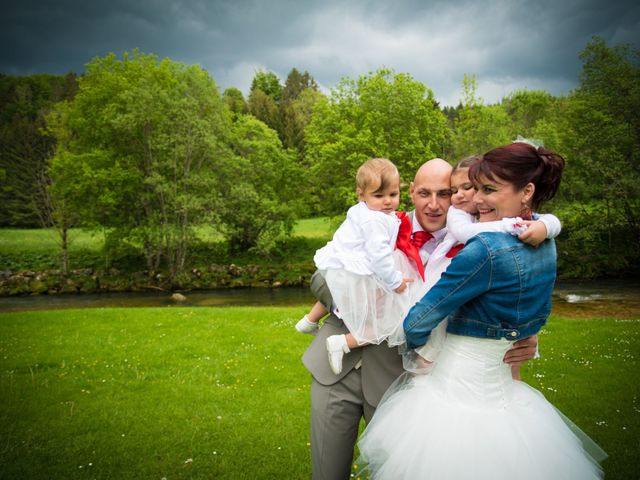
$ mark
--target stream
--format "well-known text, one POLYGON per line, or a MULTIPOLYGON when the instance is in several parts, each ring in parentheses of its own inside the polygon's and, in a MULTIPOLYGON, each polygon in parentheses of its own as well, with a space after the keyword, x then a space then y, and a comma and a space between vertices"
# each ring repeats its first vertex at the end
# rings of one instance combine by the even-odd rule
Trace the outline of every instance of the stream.
MULTIPOLYGON (((186 300, 181 302, 172 301, 170 293, 157 291, 114 293, 43 295, 6 297, 0 297, 0 312, 9 312, 77 308, 136 307, 161 307, 184 306, 195 307, 252 306, 311 306, 314 300, 308 289, 300 287, 270 289, 265 288, 229 289, 183 292, 186 300)), ((606 316, 622 319, 640 319, 640 281, 599 280, 595 281, 576 282, 562 281, 556 284, 553 295, 553 313, 565 317, 581 318, 606 316)))

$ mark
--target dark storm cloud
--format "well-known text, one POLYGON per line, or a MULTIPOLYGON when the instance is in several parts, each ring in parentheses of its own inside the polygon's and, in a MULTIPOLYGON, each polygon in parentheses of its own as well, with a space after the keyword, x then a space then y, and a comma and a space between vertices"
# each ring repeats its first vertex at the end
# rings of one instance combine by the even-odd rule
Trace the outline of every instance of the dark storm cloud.
POLYGON ((82 72, 84 66, 91 58, 113 52, 119 55, 135 48, 186 63, 197 63, 206 68, 222 88, 235 86, 246 92, 256 69, 269 69, 284 79, 292 67, 309 71, 324 88, 331 88, 344 76, 354 78, 383 66, 408 73, 431 88, 443 103, 456 104, 464 73, 476 74, 480 85, 479 92, 487 101, 496 101, 517 88, 544 89, 554 94, 566 93, 577 84, 580 62, 577 55, 594 35, 600 35, 609 43, 630 43, 640 47, 640 6, 631 1, 573 0, 494 0, 482 1, 408 0, 391 2, 384 0, 330 1, 321 2, 236 0, 220 1, 157 0, 96 2, 72 0, 61 1, 25 0, 5 7, 0 22, 0 72, 14 74, 82 72))

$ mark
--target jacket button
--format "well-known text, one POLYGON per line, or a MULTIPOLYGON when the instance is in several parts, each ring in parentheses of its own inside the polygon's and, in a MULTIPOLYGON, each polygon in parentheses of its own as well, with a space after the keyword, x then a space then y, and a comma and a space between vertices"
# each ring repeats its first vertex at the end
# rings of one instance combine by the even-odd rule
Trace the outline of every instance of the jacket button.
POLYGON ((510 336, 515 337, 518 335, 517 332, 513 331, 511 333, 510 331, 510 336))

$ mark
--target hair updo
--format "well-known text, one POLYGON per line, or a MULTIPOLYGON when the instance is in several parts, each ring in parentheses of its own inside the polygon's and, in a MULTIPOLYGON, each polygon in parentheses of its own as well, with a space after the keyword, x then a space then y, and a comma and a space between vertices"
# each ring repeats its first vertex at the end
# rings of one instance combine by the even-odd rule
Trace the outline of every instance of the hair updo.
POLYGON ((469 177, 475 184, 479 183, 479 177, 483 176, 491 180, 501 180, 512 184, 517 191, 521 190, 529 183, 534 183, 535 189, 530 208, 537 210, 543 202, 550 200, 554 197, 559 187, 565 163, 564 159, 556 153, 543 147, 535 147, 527 143, 516 142, 511 144, 496 148, 486 153, 469 168, 469 177))

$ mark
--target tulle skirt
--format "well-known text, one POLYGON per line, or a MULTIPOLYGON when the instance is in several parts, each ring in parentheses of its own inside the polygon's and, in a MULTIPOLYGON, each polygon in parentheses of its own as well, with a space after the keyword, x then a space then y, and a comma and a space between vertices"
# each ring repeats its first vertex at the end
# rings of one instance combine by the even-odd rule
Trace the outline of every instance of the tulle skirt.
POLYGON ((358 443, 361 455, 359 462, 372 479, 495 480, 586 480, 603 478, 597 461, 607 457, 592 441, 590 453, 585 450, 586 435, 577 436, 560 414, 539 392, 522 382, 511 380, 510 367, 501 361, 510 344, 505 340, 481 339, 448 334, 443 348, 433 369, 426 375, 405 374, 388 390, 358 443))
POLYGON ((343 269, 334 269, 320 270, 326 281, 336 307, 336 313, 343 321, 358 342, 362 344, 378 344, 387 339, 390 346, 398 345, 404 342, 404 333, 402 327, 402 323, 408 311, 424 294, 423 282, 416 269, 401 250, 396 250, 393 254, 396 269, 402 272, 404 277, 414 279, 414 283, 408 283, 407 289, 401 293, 386 290, 375 275, 359 275, 343 269))

